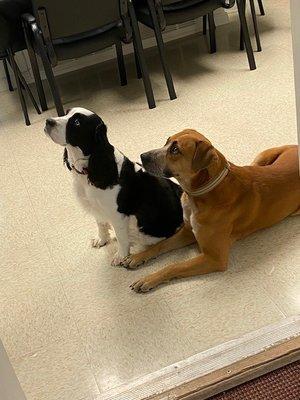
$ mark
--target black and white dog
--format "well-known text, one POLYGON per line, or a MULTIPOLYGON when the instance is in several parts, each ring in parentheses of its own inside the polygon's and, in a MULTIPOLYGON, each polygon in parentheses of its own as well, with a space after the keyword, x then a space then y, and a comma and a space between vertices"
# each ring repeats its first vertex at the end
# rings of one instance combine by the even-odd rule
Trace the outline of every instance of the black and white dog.
POLYGON ((46 120, 45 131, 55 143, 65 147, 64 158, 65 163, 74 176, 75 189, 78 197, 83 207, 93 214, 97 222, 99 235, 92 243, 93 247, 103 247, 109 240, 109 228, 113 226, 118 244, 118 250, 112 261, 112 265, 121 265, 122 261, 129 253, 131 245, 150 245, 174 234, 183 222, 182 209, 180 199, 182 192, 179 186, 170 180, 156 177, 149 174, 138 164, 131 161, 118 150, 109 143, 107 136, 107 127, 98 115, 86 109, 77 107, 68 111, 66 115, 62 117, 51 118, 46 120))

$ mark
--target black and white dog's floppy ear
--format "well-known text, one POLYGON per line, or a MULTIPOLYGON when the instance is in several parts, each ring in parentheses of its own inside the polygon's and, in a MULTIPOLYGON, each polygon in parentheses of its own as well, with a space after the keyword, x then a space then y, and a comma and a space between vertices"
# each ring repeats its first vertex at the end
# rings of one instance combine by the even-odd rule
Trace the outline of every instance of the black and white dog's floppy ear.
POLYGON ((96 143, 104 143, 108 141, 107 136, 107 127, 103 121, 101 119, 101 122, 96 126, 95 133, 95 139, 96 143))

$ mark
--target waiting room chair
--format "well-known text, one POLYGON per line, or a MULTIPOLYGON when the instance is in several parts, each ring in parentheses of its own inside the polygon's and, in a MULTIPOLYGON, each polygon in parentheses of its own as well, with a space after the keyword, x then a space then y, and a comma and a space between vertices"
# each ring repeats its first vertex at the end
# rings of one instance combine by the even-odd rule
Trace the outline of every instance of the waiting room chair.
POLYGON ((155 107, 155 103, 151 84, 147 67, 144 59, 142 43, 138 26, 131 0, 112 0, 108 2, 104 0, 32 0, 33 10, 33 15, 27 14, 23 16, 26 32, 34 50, 40 55, 48 82, 51 90, 58 115, 64 115, 64 110, 58 86, 52 68, 56 66, 59 61, 76 58, 90 54, 108 47, 115 46, 117 55, 121 85, 127 85, 127 80, 122 47, 122 41, 128 42, 133 38, 140 66, 149 108, 155 107))
MULTIPOLYGON (((24 92, 26 93, 32 102, 38 114, 42 113, 41 112, 32 92, 18 66, 15 59, 15 53, 26 49, 26 43, 22 29, 21 14, 31 9, 31 5, 29 0, 0 0, 0 58, 3 62, 5 73, 10 91, 14 91, 9 71, 9 66, 11 67, 15 79, 17 90, 23 113, 26 125, 30 125, 30 121, 27 108, 24 92)), ((37 61, 34 54, 29 56, 32 67, 32 69, 37 68, 37 61)), ((42 109, 45 109, 45 104, 42 91, 39 95, 41 101, 42 109)), ((35 79, 39 78, 34 74, 35 79)))
MULTIPOLYGON (((176 97, 172 79, 166 59, 165 50, 162 33, 166 26, 178 24, 201 17, 208 16, 210 39, 210 50, 213 54, 216 50, 215 25, 214 20, 214 11, 222 7, 228 8, 234 5, 234 0, 136 0, 135 3, 136 14, 139 22, 154 30, 158 48, 171 100, 176 97)), ((244 0, 237 0, 237 6, 243 34, 242 38, 246 48, 249 65, 251 70, 256 69, 255 59, 249 35, 248 27, 245 15, 244 4, 244 0)))

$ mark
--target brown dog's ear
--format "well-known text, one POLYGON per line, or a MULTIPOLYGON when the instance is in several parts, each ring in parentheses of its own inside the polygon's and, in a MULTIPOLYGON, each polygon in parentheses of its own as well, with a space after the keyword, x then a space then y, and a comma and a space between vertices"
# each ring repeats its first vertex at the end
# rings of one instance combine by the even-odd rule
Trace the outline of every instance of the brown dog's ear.
POLYGON ((216 154, 213 147, 211 143, 209 143, 202 141, 197 141, 196 146, 192 162, 192 170, 195 172, 206 168, 209 166, 216 156, 216 154))

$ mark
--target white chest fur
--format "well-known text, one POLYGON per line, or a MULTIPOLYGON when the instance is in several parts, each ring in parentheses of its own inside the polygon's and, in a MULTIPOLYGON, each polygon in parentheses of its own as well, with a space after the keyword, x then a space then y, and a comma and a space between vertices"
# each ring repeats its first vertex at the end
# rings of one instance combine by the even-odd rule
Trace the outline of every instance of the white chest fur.
POLYGON ((75 191, 82 206, 89 212, 94 215, 97 220, 102 219, 106 222, 110 222, 114 215, 117 211, 117 197, 121 187, 117 185, 112 188, 108 188, 104 190, 98 188, 88 183, 87 175, 80 175, 73 171, 74 177, 74 185, 75 191))
POLYGON ((182 202, 184 223, 191 227, 192 230, 193 232, 195 236, 200 227, 200 225, 197 220, 197 208, 189 198, 188 195, 184 194, 181 201, 182 202))

